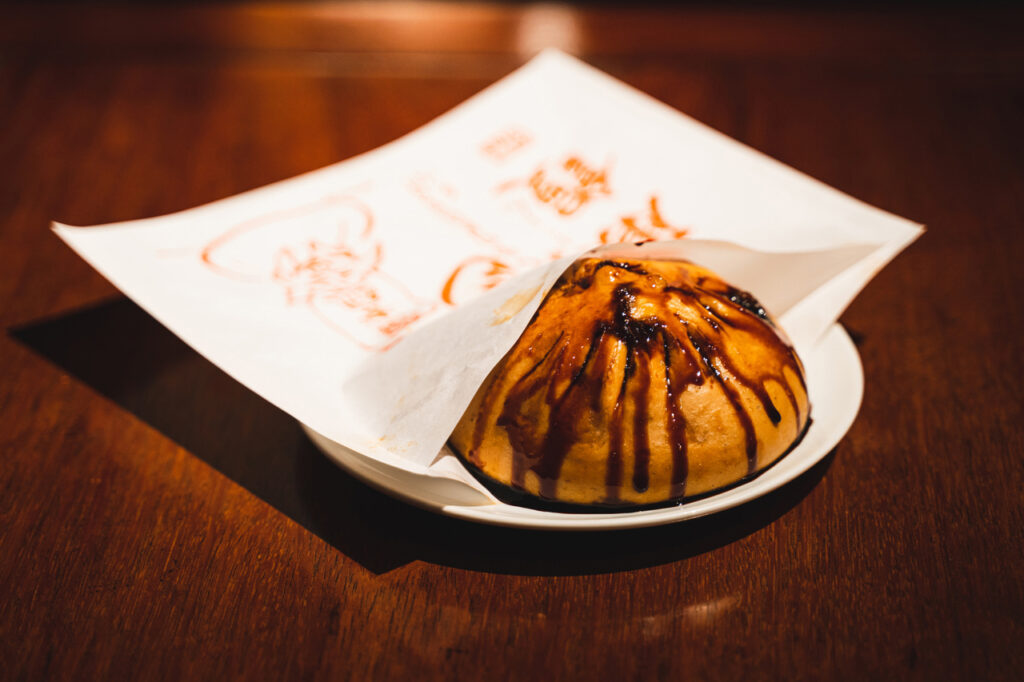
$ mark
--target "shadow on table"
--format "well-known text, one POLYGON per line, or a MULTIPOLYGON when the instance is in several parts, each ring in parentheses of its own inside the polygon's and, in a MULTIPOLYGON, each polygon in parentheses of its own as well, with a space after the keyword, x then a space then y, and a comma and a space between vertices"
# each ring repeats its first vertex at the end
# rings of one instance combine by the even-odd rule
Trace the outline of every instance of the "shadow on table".
POLYGON ((677 561, 718 548, 763 528, 795 506, 816 486, 831 465, 834 453, 799 478, 779 490, 733 510, 681 524, 629 531, 586 533, 539 532, 482 526, 433 514, 396 501, 361 484, 320 453, 289 416, 228 377, 127 299, 120 299, 8 331, 10 335, 133 414, 374 573, 382 573, 416 560, 478 571, 527 575, 563 575, 614 572, 677 561))

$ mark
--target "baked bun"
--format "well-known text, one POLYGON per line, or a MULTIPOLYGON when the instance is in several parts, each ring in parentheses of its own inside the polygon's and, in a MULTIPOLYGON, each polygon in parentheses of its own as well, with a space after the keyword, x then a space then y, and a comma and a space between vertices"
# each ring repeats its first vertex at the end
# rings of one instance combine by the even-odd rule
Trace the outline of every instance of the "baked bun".
POLYGON ((584 258, 572 264, 556 283, 515 345, 486 378, 450 438, 451 445, 478 476, 497 490, 510 490, 546 501, 584 505, 631 507, 676 501, 729 486, 760 472, 786 453, 801 436, 809 420, 809 405, 802 365, 789 342, 754 297, 725 283, 715 273, 687 261, 584 258))

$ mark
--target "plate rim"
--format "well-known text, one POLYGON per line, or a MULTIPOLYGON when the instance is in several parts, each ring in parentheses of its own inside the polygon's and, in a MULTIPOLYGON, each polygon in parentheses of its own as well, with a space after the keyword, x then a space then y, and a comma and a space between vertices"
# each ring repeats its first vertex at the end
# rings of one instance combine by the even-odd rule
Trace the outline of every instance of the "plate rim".
POLYGON ((797 466, 778 469, 774 466, 750 481, 724 491, 689 503, 640 511, 578 514, 537 510, 503 503, 487 505, 467 505, 445 504, 413 491, 389 485, 387 481, 391 476, 367 466, 356 466, 341 455, 333 442, 303 424, 304 429, 318 449, 348 473, 378 491, 425 510, 465 521, 512 528, 557 531, 600 531, 650 527, 686 521, 734 508, 780 488, 803 474, 827 456, 846 435, 859 414, 864 392, 863 367, 856 346, 842 325, 835 321, 809 352, 830 352, 830 360, 841 360, 854 383, 849 388, 849 399, 840 405, 838 421, 818 451, 803 457, 797 466))

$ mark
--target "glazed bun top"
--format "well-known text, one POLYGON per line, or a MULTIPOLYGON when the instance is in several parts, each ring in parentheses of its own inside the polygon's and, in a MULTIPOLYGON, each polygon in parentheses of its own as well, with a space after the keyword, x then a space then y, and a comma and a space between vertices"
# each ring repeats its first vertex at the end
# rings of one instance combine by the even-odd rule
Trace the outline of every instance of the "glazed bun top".
POLYGON ((544 500, 583 505, 634 506, 669 502, 723 488, 758 473, 786 453, 803 432, 810 415, 802 365, 783 333, 751 294, 728 285, 710 270, 686 261, 584 258, 571 265, 550 291, 521 337, 485 380, 450 438, 454 448, 485 482, 544 500))

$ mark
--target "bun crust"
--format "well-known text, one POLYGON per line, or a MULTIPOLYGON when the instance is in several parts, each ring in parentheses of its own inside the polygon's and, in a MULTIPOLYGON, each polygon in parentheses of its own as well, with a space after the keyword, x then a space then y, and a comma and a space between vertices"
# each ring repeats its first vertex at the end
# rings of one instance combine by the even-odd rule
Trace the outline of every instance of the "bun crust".
POLYGON ((550 502, 620 507, 665 503, 718 490, 756 474, 785 454, 804 432, 810 412, 802 364, 787 339, 753 296, 729 285, 708 269, 685 261, 587 258, 575 262, 559 279, 516 344, 486 378, 450 438, 451 445, 477 474, 501 486, 550 502))

